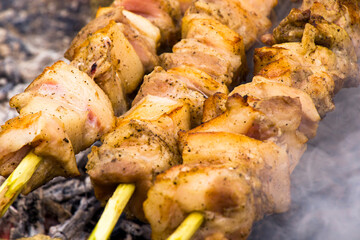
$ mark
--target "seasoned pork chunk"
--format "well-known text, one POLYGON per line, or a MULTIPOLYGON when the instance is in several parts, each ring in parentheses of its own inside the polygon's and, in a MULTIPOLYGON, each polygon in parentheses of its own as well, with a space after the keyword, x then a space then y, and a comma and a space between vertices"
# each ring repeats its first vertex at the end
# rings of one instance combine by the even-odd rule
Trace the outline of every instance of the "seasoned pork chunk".
POLYGON ((358 0, 336 0, 332 1, 320 0, 304 0, 300 9, 304 11, 310 10, 312 15, 317 15, 321 16, 328 21, 334 23, 343 28, 347 32, 350 37, 355 48, 356 53, 359 59, 360 55, 360 6, 358 0))
MULTIPOLYGON (((293 98, 298 98, 300 101, 302 114, 301 119, 301 123, 299 127, 299 131, 303 133, 309 138, 315 137, 320 117, 310 96, 304 92, 298 89, 289 87, 283 84, 274 82, 266 82, 266 78, 261 82, 260 80, 258 83, 254 82, 240 85, 233 90, 231 94, 232 95, 236 93, 242 96, 251 96, 256 98, 261 99, 278 96, 287 96, 293 98)), ((260 78, 259 76, 254 78, 260 78)))
POLYGON ((125 115, 118 120, 117 126, 116 130, 106 135, 103 140, 103 145, 100 147, 93 147, 87 166, 88 172, 92 180, 97 198, 102 201, 106 201, 112 194, 119 183, 136 183, 136 190, 132 200, 129 205, 131 212, 140 219, 144 219, 142 207, 142 204, 146 197, 147 191, 156 175, 176 164, 180 163, 180 154, 177 148, 177 135, 178 131, 188 130, 190 121, 189 110, 187 105, 165 98, 161 98, 152 96, 148 96, 142 100, 136 105, 125 115))
POLYGON ((359 82, 358 70, 355 53, 349 37, 343 29, 334 24, 329 23, 324 20, 319 19, 315 19, 311 24, 306 24, 301 43, 285 43, 263 48, 256 50, 255 57, 255 74, 263 78, 254 78, 254 82, 262 81, 279 82, 289 86, 297 88, 308 93, 313 100, 321 117, 326 115, 326 113, 334 109, 333 99, 333 95, 340 90, 343 85, 348 86, 356 86, 359 82), (325 43, 329 48, 318 45, 316 43, 325 43))
MULTIPOLYGON (((122 27, 123 33, 134 49, 139 57, 141 61, 146 72, 151 71, 158 63, 158 58, 156 54, 156 50, 153 46, 153 41, 148 41, 148 37, 142 36, 134 25, 137 22, 132 19, 129 19, 124 15, 122 7, 115 7, 110 10, 89 22, 77 35, 72 42, 70 47, 65 54, 65 57, 71 61, 74 57, 77 50, 91 35, 100 30, 104 28, 113 21, 117 23, 122 23, 122 27)), ((126 45, 122 47, 126 48, 126 45)), ((124 59, 121 60, 125 61, 124 59)))
POLYGON ((107 26, 99 30, 90 36, 76 51, 71 64, 87 74, 94 79, 97 84, 103 89, 110 99, 116 115, 121 115, 128 109, 127 98, 127 94, 133 92, 139 84, 142 79, 144 72, 143 66, 137 54, 122 32, 124 25, 120 23, 116 23, 113 21, 107 26))
POLYGON ((146 18, 159 28, 162 36, 162 42, 167 45, 167 44, 172 45, 171 43, 175 42, 178 38, 179 26, 181 15, 180 5, 178 0, 149 0, 145 1, 141 0, 115 0, 113 4, 114 7, 122 6, 127 10, 134 13, 142 16, 146 18))
POLYGON ((166 239, 185 218, 190 213, 194 211, 199 211, 203 213, 205 218, 205 224, 198 230, 193 239, 246 239, 249 233, 253 222, 256 218, 255 198, 252 189, 247 172, 231 168, 225 168, 220 165, 205 166, 203 165, 181 165, 172 168, 165 173, 158 176, 154 185, 149 191, 147 200, 144 203, 145 214, 151 225, 152 229, 152 238, 161 240, 166 239))
POLYGON ((190 106, 191 120, 194 125, 198 125, 201 123, 203 104, 205 100, 206 95, 205 95, 193 88, 189 81, 185 82, 183 81, 174 74, 166 71, 159 67, 157 67, 153 72, 145 77, 144 82, 139 90, 138 94, 134 100, 133 104, 135 104, 146 96, 151 95, 155 96, 164 97, 177 101, 182 101, 190 106))
MULTIPOLYGON (((335 58, 332 55, 336 56, 336 61, 328 62, 320 58, 316 61, 322 61, 322 64, 312 64, 318 66, 325 65, 328 69, 324 70, 335 80, 335 94, 344 84, 344 87, 355 87, 359 85, 359 72, 357 64, 357 54, 359 51, 359 36, 351 38, 351 31, 347 31, 347 28, 359 28, 359 21, 350 23, 343 13, 338 11, 343 17, 338 21, 330 17, 328 18, 317 14, 308 10, 304 11, 293 9, 287 18, 283 20, 279 26, 274 31, 274 39, 276 43, 281 43, 291 41, 300 41, 301 39, 304 54, 309 55, 314 55, 310 59, 319 54, 319 45, 323 46, 333 53, 327 53, 329 59, 335 58), (312 52, 315 54, 310 54, 312 52)), ((354 9, 354 14, 357 14, 356 18, 359 19, 359 9, 354 9)), ((334 6, 340 2, 346 2, 344 1, 332 1, 334 6)), ((346 8, 346 4, 341 4, 342 8, 346 8)), ((314 3, 313 6, 315 9, 318 3, 314 3)), ((346 1, 351 5, 351 1, 346 1)))
MULTIPOLYGON (((245 76, 247 66, 246 64, 246 60, 244 44, 242 37, 234 31, 225 25, 209 16, 205 17, 199 14, 186 14, 182 21, 182 37, 185 39, 193 39, 210 47, 214 49, 219 49, 219 54, 225 52, 233 56, 237 56, 241 58, 241 64, 240 68, 238 68, 234 67, 238 65, 234 64, 233 57, 223 59, 229 61, 234 68, 233 70, 232 68, 233 74, 230 76, 227 75, 223 77, 225 81, 223 83, 228 84, 232 81, 234 85, 239 81, 236 78, 239 74, 240 79, 245 76), (231 80, 231 76, 235 77, 231 80)), ((194 50, 203 51, 203 49, 198 45, 194 46, 194 50)), ((205 65, 208 60, 211 65, 211 59, 204 58, 205 65)), ((209 54, 211 53, 211 49, 205 51, 209 54)))
POLYGON ((183 164, 221 165, 227 168, 233 168, 246 169, 250 177, 260 178, 261 183, 259 186, 256 180, 253 184, 254 191, 259 191, 257 196, 260 197, 258 205, 257 215, 262 216, 264 213, 283 212, 288 210, 290 203, 290 177, 289 160, 285 151, 275 144, 269 141, 264 142, 239 134, 224 132, 198 132, 189 134, 184 148, 182 154, 183 160, 183 164))
POLYGON ((227 101, 224 112, 215 118, 191 130, 186 133, 182 134, 180 141, 180 148, 183 149, 189 134, 200 132, 227 132, 241 134, 260 140, 269 140, 274 142, 286 150, 289 156, 290 164, 290 170, 293 170, 306 148, 307 137, 297 130, 301 122, 301 118, 302 114, 300 100, 287 97, 273 97, 261 99, 261 100, 248 97, 244 98, 237 94, 233 94, 227 101))
POLYGON ((75 154, 88 147, 105 133, 110 131, 114 125, 114 116, 110 101, 103 91, 84 73, 75 68, 60 61, 50 67, 46 68, 40 76, 32 82, 25 92, 15 96, 10 100, 10 105, 16 108, 20 114, 17 118, 10 120, 3 126, 0 134, 1 146, 0 150, 1 174, 5 176, 10 174, 25 155, 32 149, 35 153, 43 158, 42 163, 28 183, 24 190, 25 194, 56 176, 73 176, 79 174, 75 160, 75 154))
POLYGON ((165 53, 161 55, 161 64, 163 68, 167 70, 173 68, 182 66, 186 66, 195 67, 205 72, 213 78, 218 82, 222 84, 231 84, 233 75, 230 62, 213 55, 198 51, 195 50, 191 52, 173 53, 165 53))
POLYGON ((272 1, 264 0, 258 1, 256 8, 249 4, 248 1, 230 0, 199 0, 194 2, 187 12, 192 13, 196 13, 210 16, 224 24, 239 34, 244 38, 244 44, 246 49, 249 49, 254 42, 271 27, 271 23, 267 16, 269 16, 271 10, 275 5, 277 1, 272 1), (267 5, 270 1, 270 8, 267 8, 260 12, 259 10, 263 5, 267 5))

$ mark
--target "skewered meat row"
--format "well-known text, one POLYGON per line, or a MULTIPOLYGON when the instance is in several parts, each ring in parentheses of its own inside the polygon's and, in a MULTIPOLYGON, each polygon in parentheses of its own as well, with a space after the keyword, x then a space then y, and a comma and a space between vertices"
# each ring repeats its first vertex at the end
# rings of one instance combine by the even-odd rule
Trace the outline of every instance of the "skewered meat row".
MULTIPOLYGON (((0 174, 7 177, 31 150, 37 155, 42 157, 43 161, 28 183, 23 192, 28 193, 56 176, 72 177, 79 175, 75 159, 75 154, 87 148, 115 126, 114 112, 118 115, 127 110, 127 95, 136 89, 141 80, 145 70, 150 71, 154 64, 158 64, 158 58, 155 53, 161 38, 159 28, 143 17, 126 10, 120 6, 108 8, 106 12, 100 11, 98 16, 82 29, 65 55, 72 61, 69 65, 61 61, 45 69, 43 73, 31 83, 24 93, 17 95, 11 99, 10 105, 16 108, 21 115, 5 123, 0 134, 1 143, 0 152, 0 174)), ((164 14, 153 18, 161 19, 167 10, 163 10, 164 14)), ((155 1, 162 6, 167 1, 155 1)), ((174 28, 178 20, 174 19, 174 28)))
MULTIPOLYGON (((142 204, 146 197, 146 193, 156 176, 161 172, 181 162, 180 152, 177 145, 178 139, 177 130, 187 130, 201 123, 204 100, 217 92, 227 94, 229 85, 243 74, 245 67, 245 51, 242 39, 238 33, 219 21, 209 13, 202 12, 194 13, 198 2, 211 4, 212 9, 218 8, 222 12, 224 5, 210 0, 206 1, 194 1, 182 20, 182 40, 173 46, 173 53, 165 53, 160 56, 161 67, 156 67, 154 71, 145 77, 144 82, 133 102, 133 106, 130 111, 118 119, 116 130, 103 138, 103 145, 99 147, 93 147, 89 157, 87 168, 93 184, 96 197, 104 203, 120 183, 136 183, 135 192, 128 205, 131 212, 138 218, 144 220, 142 204), (170 103, 171 109, 166 103, 170 103)), ((237 14, 242 3, 237 9, 228 8, 227 11, 237 14)), ((242 18, 238 23, 233 26, 241 25, 242 18)), ((223 2, 239 2, 227 0, 223 2)), ((267 16, 271 9, 272 8, 268 8, 267 16)), ((271 6, 275 5, 275 0, 271 6)))
MULTIPOLYGON (((330 22, 319 16, 313 15, 303 21, 303 30, 297 25, 297 32, 301 32, 301 42, 284 43, 255 50, 255 63, 256 75, 252 82, 237 87, 229 96, 218 94, 208 99, 204 109, 204 124, 194 129, 180 135, 180 146, 184 164, 174 167, 157 177, 154 185, 150 188, 147 199, 144 204, 144 212, 151 225, 153 239, 166 239, 190 212, 198 211, 203 212, 206 222, 196 234, 195 239, 244 239, 249 235, 253 222, 260 219, 266 214, 284 212, 290 207, 290 175, 306 147, 307 139, 315 136, 318 122, 322 116, 333 109, 333 95, 343 86, 357 86, 359 79, 355 77, 358 71, 355 52, 353 35, 348 34, 336 21, 330 22), (329 105, 324 104, 327 97, 329 105)), ((281 31, 284 36, 294 36, 286 31, 284 25, 297 10, 292 10, 289 17, 283 21, 274 33, 281 31)), ((351 11, 355 16, 360 17, 360 11, 355 1, 347 1, 352 6, 356 6, 351 11)), ((343 10, 347 5, 341 5, 342 1, 330 1, 337 3, 343 10)))
POLYGON ((164 44, 172 41, 173 35, 179 34, 180 8, 178 0, 159 0, 147 1, 141 4, 136 0, 128 0, 126 1, 114 1, 111 7, 100 9, 96 18, 83 28, 74 39, 69 49, 65 54, 66 58, 72 61, 72 65, 89 74, 110 98, 116 115, 118 116, 124 113, 128 108, 128 102, 127 95, 133 92, 140 83, 145 73, 152 71, 155 66, 159 65, 159 60, 156 51, 161 41, 164 44), (150 10, 155 11, 150 15, 150 10))
POLYGON ((0 134, 1 145, 0 156, 1 161, 0 174, 6 177, 10 174, 31 149, 39 156, 43 157, 43 161, 24 189, 24 193, 28 193, 56 176, 65 176, 69 177, 79 175, 74 154, 88 147, 101 136, 112 129, 115 124, 114 113, 108 98, 89 76, 76 68, 60 61, 45 69, 43 73, 31 83, 24 93, 14 96, 9 103, 19 111, 19 116, 6 122, 0 134))

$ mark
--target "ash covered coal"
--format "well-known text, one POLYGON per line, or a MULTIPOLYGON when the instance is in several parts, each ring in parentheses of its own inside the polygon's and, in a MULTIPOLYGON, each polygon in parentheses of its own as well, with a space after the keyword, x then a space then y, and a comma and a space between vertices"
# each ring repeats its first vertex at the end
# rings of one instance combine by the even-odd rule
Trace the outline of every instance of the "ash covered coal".
POLYGON ((45 1, 37 0, 30 1, 20 0, 1 0, 0 6, 0 88, 7 84, 16 84, 22 82, 30 82, 43 70, 44 66, 50 65, 55 61, 62 57, 63 53, 69 45, 73 37, 90 18, 90 13, 88 0, 66 0, 62 1, 54 0, 45 1))

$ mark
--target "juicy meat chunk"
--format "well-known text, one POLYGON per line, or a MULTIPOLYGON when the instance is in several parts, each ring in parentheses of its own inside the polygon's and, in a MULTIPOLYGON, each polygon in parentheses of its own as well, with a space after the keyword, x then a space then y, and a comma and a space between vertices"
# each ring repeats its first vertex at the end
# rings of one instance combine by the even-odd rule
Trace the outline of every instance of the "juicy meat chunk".
POLYGON ((236 71, 240 70, 241 64, 242 64, 241 60, 241 56, 232 52, 226 51, 220 48, 217 48, 207 44, 201 42, 201 41, 191 38, 189 39, 183 39, 179 42, 173 46, 173 52, 176 53, 190 53, 195 54, 199 52, 205 53, 219 58, 220 63, 223 62, 222 64, 227 64, 227 62, 230 62, 232 71, 234 75, 233 79, 234 78, 238 78, 237 77, 239 73, 236 71))
POLYGON ((344 29, 349 35, 355 48, 356 53, 359 58, 360 56, 360 8, 359 1, 355 0, 337 0, 333 1, 317 0, 304 0, 301 7, 302 11, 310 10, 311 14, 321 16, 328 21, 336 24, 344 29))
MULTIPOLYGON (((240 79, 245 76, 247 66, 246 61, 245 50, 244 43, 242 38, 239 34, 232 30, 228 27, 215 19, 201 15, 197 14, 186 14, 182 21, 182 35, 183 39, 194 39, 201 43, 213 48, 219 50, 219 53, 225 52, 231 56, 240 56, 241 60, 241 64, 240 69, 236 68, 233 69, 235 78, 239 74, 240 79)), ((234 83, 236 83, 238 79, 233 79, 234 83)), ((233 61, 229 60, 233 65, 233 61)))
POLYGON ((194 211, 199 211, 203 213, 205 218, 204 225, 196 233, 193 239, 211 239, 211 237, 219 236, 215 239, 246 239, 251 229, 252 223, 256 217, 256 212, 254 196, 246 173, 216 165, 211 166, 193 165, 181 165, 172 168, 166 172, 157 177, 154 185, 150 188, 147 199, 144 203, 144 208, 145 214, 151 225, 153 239, 166 239, 185 218, 190 213, 194 211))
POLYGON ((254 191, 258 192, 260 199, 257 208, 257 215, 260 216, 267 213, 278 213, 287 211, 290 205, 290 177, 289 160, 285 151, 272 142, 268 141, 263 142, 243 135, 223 132, 196 132, 188 135, 185 146, 182 152, 183 164, 221 165, 225 168, 233 168, 246 169, 254 180, 253 185, 254 191), (258 185, 257 178, 258 178, 262 184, 258 185))
POLYGON ((270 14, 270 12, 276 1, 269 1, 265 0, 259 1, 258 5, 255 9, 245 1, 231 0, 199 0, 194 2, 190 8, 189 7, 188 13, 195 13, 202 14, 210 16, 215 19, 226 25, 233 30, 243 37, 244 41, 245 48, 249 49, 254 42, 264 33, 270 28, 271 24, 270 20, 266 17, 270 14), (263 11, 263 15, 259 13, 259 9, 262 5, 266 5, 266 2, 273 2, 270 8, 263 11))
POLYGON ((72 42, 70 47, 65 54, 65 57, 71 61, 73 60, 75 54, 77 49, 94 33, 104 28, 109 25, 112 21, 123 24, 123 33, 130 43, 136 52, 140 59, 146 72, 151 71, 158 63, 158 58, 156 54, 156 50, 149 41, 134 28, 129 20, 123 13, 123 8, 119 7, 116 7, 94 19, 83 28, 77 35, 72 42))
POLYGON ((177 67, 186 66, 195 67, 205 72, 221 84, 229 85, 232 81, 233 74, 230 62, 213 55, 208 54, 201 51, 197 51, 193 50, 195 51, 189 52, 165 53, 160 56, 161 64, 162 67, 167 70, 173 68, 177 67))
POLYGON ((199 132, 225 132, 241 134, 260 140, 268 140, 272 141, 287 151, 289 156, 290 164, 290 170, 292 171, 298 162, 306 147, 307 138, 302 133, 297 130, 301 122, 302 115, 300 102, 298 99, 294 99, 287 97, 273 97, 260 100, 256 99, 251 99, 250 97, 242 98, 239 94, 234 94, 227 100, 226 109, 222 114, 211 120, 189 131, 181 136, 180 141, 180 149, 183 149, 188 134, 199 132))
MULTIPOLYGON (((309 139, 315 137, 320 117, 310 96, 304 92, 298 89, 289 87, 283 84, 274 82, 268 82, 267 83, 265 79, 263 82, 254 82, 240 85, 233 90, 231 94, 232 95, 236 93, 242 96, 250 96, 261 99, 278 96, 287 96, 293 98, 298 98, 301 103, 301 108, 302 114, 301 119, 301 123, 299 127, 299 131, 303 132, 309 139)), ((254 78, 259 78, 258 76, 254 78)))
POLYGON ((203 119, 202 121, 205 123, 206 122, 217 117, 222 114, 226 111, 226 104, 228 99, 228 95, 226 94, 221 93, 217 93, 207 99, 204 104, 203 119))
POLYGON ((178 0, 149 0, 145 1, 141 0, 115 0, 113 4, 114 7, 122 6, 127 10, 142 16, 146 18, 159 28, 162 36, 162 42, 169 45, 178 39, 179 23, 181 18, 181 14, 180 5, 178 0))
POLYGON ((141 87, 136 97, 133 102, 134 105, 147 95, 151 95, 155 96, 164 97, 174 100, 179 100, 189 105, 190 107, 191 119, 192 125, 197 125, 201 123, 203 105, 206 96, 194 89, 192 87, 188 82, 184 82, 180 79, 174 74, 169 73, 165 71, 161 68, 157 67, 153 72, 145 77, 144 82, 141 87))
POLYGON ((37 155, 41 156, 43 160, 37 171, 30 180, 24 190, 27 193, 40 185, 56 176, 73 176, 79 174, 76 165, 74 154, 88 147, 105 133, 110 131, 114 125, 114 116, 110 101, 98 86, 87 75, 76 68, 59 61, 52 66, 45 69, 43 73, 31 83, 24 93, 18 94, 11 99, 10 105, 18 110, 20 116, 7 122, 2 128, 0 135, 1 143, 0 156, 3 175, 7 175, 13 171, 22 158, 31 150, 28 146, 32 148, 37 155))
POLYGON ((278 44, 271 47, 266 47, 256 50, 255 57, 255 75, 262 77, 260 78, 254 78, 254 81, 264 81, 279 82, 291 87, 295 87, 308 93, 313 100, 321 117, 326 115, 326 113, 334 109, 333 99, 333 95, 340 90, 342 86, 356 86, 359 82, 357 59, 350 39, 345 30, 334 24, 327 22, 322 19, 316 18, 305 24, 302 36, 302 43, 288 43, 278 44))
MULTIPOLYGON (((312 14, 311 10, 303 11, 297 9, 293 9, 287 18, 283 20, 279 26, 274 31, 274 39, 276 43, 281 43, 291 41, 301 41, 303 46, 303 53, 307 55, 311 52, 315 52, 315 55, 319 54, 319 46, 323 46, 329 49, 337 58, 335 64, 330 64, 325 61, 323 64, 330 69, 325 70, 335 80, 335 94, 343 85, 346 87, 355 87, 359 85, 359 78, 356 52, 359 48, 359 46, 353 43, 345 27, 340 26, 334 23, 333 19, 328 19, 328 21, 318 14, 312 14)), ((353 25, 359 27, 358 23, 353 25)), ((319 58, 320 62, 325 60, 319 58)), ((319 66, 319 64, 314 65, 319 66)))
POLYGON ((123 183, 136 183, 136 189, 135 194, 130 202, 129 207, 132 213, 140 219, 144 219, 142 207, 142 204, 146 197, 147 191, 151 185, 156 175, 172 166, 180 163, 181 158, 177 148, 177 132, 181 130, 188 130, 190 121, 188 107, 183 104, 164 98, 148 96, 136 105, 124 116, 118 120, 117 127, 114 131, 106 135, 103 139, 103 145, 100 147, 93 147, 89 159, 87 166, 88 172, 92 180, 97 198, 103 202, 111 196, 118 184, 123 183))
POLYGON ((144 72, 143 66, 139 58, 134 49, 122 32, 123 28, 123 24, 112 21, 109 25, 104 28, 99 30, 90 36, 88 38, 82 45, 77 48, 71 64, 87 74, 94 79, 97 84, 101 87, 111 100, 114 111, 116 115, 122 115, 128 108, 127 99, 126 95, 134 91, 142 79, 144 72))

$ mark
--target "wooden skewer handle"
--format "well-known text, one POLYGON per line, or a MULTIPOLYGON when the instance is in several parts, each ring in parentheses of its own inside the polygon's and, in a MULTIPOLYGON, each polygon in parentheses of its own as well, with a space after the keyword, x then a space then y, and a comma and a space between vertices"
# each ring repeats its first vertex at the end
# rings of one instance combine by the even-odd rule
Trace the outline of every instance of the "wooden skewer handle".
POLYGON ((102 214, 98 222, 93 231, 88 239, 91 240, 104 240, 108 239, 120 216, 127 203, 130 199, 135 189, 135 184, 120 184, 115 191, 112 196, 108 201, 102 214))
POLYGON ((39 166, 42 160, 42 158, 36 155, 31 151, 25 157, 11 174, 0 187, 0 217, 3 216, 22 190, 26 184, 30 179, 36 170, 39 166))
POLYGON ((176 230, 167 240, 190 240, 191 238, 196 232, 200 227, 204 220, 204 216, 201 213, 197 212, 192 212, 192 213, 187 216, 187 217, 176 230))

